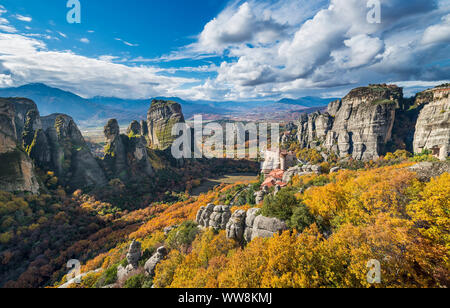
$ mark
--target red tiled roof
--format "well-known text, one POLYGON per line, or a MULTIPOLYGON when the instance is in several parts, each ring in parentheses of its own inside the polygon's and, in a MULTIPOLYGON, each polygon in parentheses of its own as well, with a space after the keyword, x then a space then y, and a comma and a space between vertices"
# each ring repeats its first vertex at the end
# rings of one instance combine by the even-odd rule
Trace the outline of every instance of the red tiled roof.
POLYGON ((284 175, 284 171, 280 169, 276 169, 278 170, 274 170, 270 172, 268 177, 272 177, 278 180, 282 180, 284 175))

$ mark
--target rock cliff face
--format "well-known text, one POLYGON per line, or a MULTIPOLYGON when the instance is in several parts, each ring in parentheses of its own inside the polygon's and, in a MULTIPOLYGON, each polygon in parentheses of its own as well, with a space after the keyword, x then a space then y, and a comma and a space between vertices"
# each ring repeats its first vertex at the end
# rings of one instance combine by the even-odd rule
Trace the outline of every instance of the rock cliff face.
POLYGON ((342 101, 341 107, 337 110, 332 130, 327 133, 326 147, 330 150, 337 152, 342 158, 350 154, 354 159, 363 160, 376 159, 381 155, 386 145, 391 139, 395 118, 395 114, 399 102, 403 97, 403 93, 402 89, 395 86, 375 85, 364 88, 359 88, 351 91, 342 101))
POLYGON ((327 113, 315 113, 301 118, 299 122, 298 137, 301 146, 305 148, 323 148, 336 153, 342 157, 349 155, 358 160, 368 160, 378 158, 383 152, 386 146, 391 139, 396 113, 399 103, 403 98, 403 92, 400 87, 388 85, 372 85, 368 87, 354 89, 340 101, 333 102, 329 105, 327 113))
POLYGON ((298 127, 298 138, 301 146, 305 148, 311 148, 319 146, 325 141, 327 134, 331 129, 333 124, 333 120, 332 116, 328 113, 323 113, 317 112, 315 113, 301 116, 298 127))
POLYGON ((264 238, 271 237, 275 234, 288 229, 285 223, 278 219, 265 217, 259 214, 260 209, 256 208, 250 209, 246 212, 242 210, 239 210, 232 214, 228 206, 216 206, 210 204, 205 207, 201 207, 197 214, 197 218, 196 220, 199 225, 205 227, 211 227, 217 230, 226 230, 227 237, 235 240, 239 242, 245 241, 249 242, 256 238, 260 237, 264 238))
POLYGON ((61 183, 73 189, 100 186, 106 184, 106 179, 102 170, 89 149, 80 131, 72 118, 63 114, 53 114, 40 119, 42 123, 42 129, 35 131, 33 143, 28 147, 30 155, 42 169, 55 171, 61 183))
POLYGON ((25 116, 31 108, 37 112, 37 109, 33 102, 28 100, 16 99, 0 99, 0 190, 12 192, 25 192, 38 193, 40 186, 36 176, 33 163, 22 147, 22 134, 25 123, 25 116))
POLYGON ((416 124, 416 130, 414 140, 414 150, 417 154, 425 150, 432 150, 434 155, 439 156, 440 160, 444 160, 449 156, 450 150, 450 100, 449 96, 450 92, 450 84, 420 93, 416 97, 416 105, 424 105, 416 124))
POLYGON ((127 131, 129 136, 120 134, 120 129, 117 120, 114 119, 109 121, 104 130, 105 136, 107 140, 107 145, 105 149, 104 166, 107 171, 108 179, 118 178, 123 180, 138 179, 146 176, 151 178, 154 174, 153 169, 148 157, 147 147, 145 137, 141 135, 142 128, 138 122, 134 121, 131 123, 127 131))
POLYGON ((172 128, 178 123, 184 123, 184 118, 181 106, 177 103, 169 101, 153 100, 152 104, 148 112, 147 120, 149 145, 152 148, 160 150, 165 150, 171 147, 172 144, 175 139, 172 135, 172 128))

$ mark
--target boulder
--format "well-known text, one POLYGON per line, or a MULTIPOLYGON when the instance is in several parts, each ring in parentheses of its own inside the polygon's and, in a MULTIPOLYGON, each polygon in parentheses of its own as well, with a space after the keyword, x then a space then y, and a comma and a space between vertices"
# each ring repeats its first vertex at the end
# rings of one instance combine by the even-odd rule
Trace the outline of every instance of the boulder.
POLYGON ((176 225, 172 225, 174 226, 170 226, 163 229, 165 230, 163 230, 165 235, 167 236, 170 232, 178 228, 180 226, 176 225))
POLYGON ((244 238, 246 242, 250 242, 252 240, 252 236, 253 226, 255 220, 258 215, 259 215, 260 209, 256 208, 253 208, 248 210, 246 216, 245 225, 244 238))
POLYGON ((264 198, 266 194, 266 192, 262 190, 263 191, 259 191, 254 194, 255 196, 255 201, 257 205, 262 204, 264 200, 264 198))
POLYGON ((154 255, 146 262, 144 267, 147 274, 151 277, 153 277, 155 273, 156 266, 167 256, 168 252, 166 248, 164 247, 160 247, 154 255))
POLYGON ((213 204, 209 204, 205 207, 201 207, 198 213, 197 214, 196 222, 201 226, 204 227, 209 227, 210 225, 210 218, 212 214, 214 211, 215 205, 213 204))
POLYGON ((419 163, 413 166, 409 167, 409 170, 416 173, 420 181, 427 182, 431 180, 432 178, 437 177, 445 173, 450 173, 450 162, 434 162, 436 163, 428 162, 422 162, 424 163, 419 163))
POLYGON ((246 217, 247 213, 246 212, 242 210, 238 210, 232 215, 226 226, 226 230, 227 236, 228 238, 233 239, 241 243, 244 239, 244 235, 246 223, 246 217))
POLYGON ((209 226, 217 230, 225 230, 228 222, 230 219, 232 214, 231 213, 231 208, 228 206, 223 206, 219 205, 214 208, 213 212, 210 217, 209 224, 209 226))
POLYGON ((341 170, 340 167, 334 167, 330 169, 330 170, 331 175, 332 173, 336 173, 340 171, 341 170))
POLYGON ((137 268, 138 267, 138 263, 140 259, 142 254, 141 249, 141 243, 139 242, 134 240, 131 244, 128 251, 127 256, 126 255, 129 264, 133 266, 133 268, 137 268))
POLYGON ((276 218, 270 218, 260 215, 255 218, 254 223, 252 229, 252 240, 259 237, 263 238, 267 238, 271 237, 275 234, 288 229, 287 228, 286 224, 282 221, 276 218))

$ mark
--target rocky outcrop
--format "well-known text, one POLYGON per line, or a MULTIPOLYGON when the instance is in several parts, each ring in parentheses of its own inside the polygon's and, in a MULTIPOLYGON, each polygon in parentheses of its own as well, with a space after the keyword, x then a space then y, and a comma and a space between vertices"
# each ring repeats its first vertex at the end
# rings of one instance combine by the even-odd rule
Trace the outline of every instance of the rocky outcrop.
POLYGON ((120 128, 118 122, 114 119, 110 119, 104 129, 105 139, 106 137, 107 143, 105 150, 104 163, 108 178, 119 178, 123 180, 128 179, 127 161, 126 152, 126 136, 120 135, 120 128))
POLYGON ((445 173, 450 173, 450 162, 422 162, 424 163, 419 163, 413 166, 409 167, 409 170, 416 173, 419 180, 423 182, 427 182, 431 180, 433 178, 438 177, 445 173))
POLYGON ((309 175, 314 173, 319 174, 322 172, 322 168, 320 165, 316 165, 306 164, 307 165, 293 167, 289 169, 284 173, 283 178, 283 183, 288 183, 292 180, 294 176, 302 176, 309 175))
POLYGON ((172 129, 177 123, 185 123, 181 105, 175 102, 159 100, 153 100, 147 116, 148 134, 149 142, 150 147, 159 150, 165 150, 170 148, 175 139, 172 135, 172 129))
POLYGON ((21 137, 23 133, 23 129, 25 125, 25 117, 29 110, 33 108, 37 112, 36 106, 30 100, 12 99, 0 99, 0 190, 12 192, 30 192, 35 194, 39 192, 40 185, 36 176, 33 163, 22 147, 23 142, 21 137))
POLYGON ((273 235, 282 231, 287 230, 286 224, 282 221, 276 218, 270 218, 260 215, 254 219, 253 225, 246 228, 246 241, 250 241, 256 238, 268 238, 273 237, 273 235))
POLYGON ((136 121, 132 121, 129 126, 127 130, 127 135, 130 136, 137 136, 141 135, 141 127, 140 123, 136 121))
POLYGON ((209 204, 209 205, 205 207, 201 207, 197 214, 196 220, 199 225, 205 227, 211 227, 217 230, 221 229, 225 229, 228 222, 231 217, 231 210, 229 206, 214 206, 213 204, 209 204))
POLYGON ((147 274, 151 277, 153 277, 155 273, 156 266, 167 256, 168 252, 166 248, 165 247, 162 247, 158 248, 156 253, 146 262, 144 267, 147 274))
POLYGON ((126 267, 119 265, 117 272, 118 281, 123 281, 128 277, 138 270, 139 263, 138 265, 138 263, 142 255, 141 250, 141 243, 134 240, 133 241, 132 243, 131 243, 126 256, 128 264, 126 267))
POLYGON ((62 185, 72 188, 81 188, 106 184, 106 179, 99 165, 91 153, 80 131, 71 117, 61 114, 56 114, 45 117, 40 117, 39 112, 34 102, 24 99, 2 99, 2 106, 8 116, 13 118, 9 120, 9 125, 1 125, 5 130, 4 135, 9 138, 0 137, 0 143, 5 143, 1 147, 15 152, 2 162, 10 161, 9 167, 4 170, 17 175, 9 179, 8 190, 28 191, 37 192, 38 186, 34 170, 33 160, 35 165, 45 171, 54 171, 62 185), (16 181, 23 182, 20 186, 16 181))
POLYGON ((205 227, 209 227, 210 216, 211 216, 214 211, 215 205, 213 204, 209 204, 205 207, 201 207, 197 213, 196 220, 197 223, 201 226, 205 227))
POLYGON ((74 120, 69 116, 62 114, 54 114, 41 118, 42 126, 42 130, 37 130, 32 144, 29 148, 29 152, 31 156, 42 169, 55 171, 62 184, 72 189, 106 185, 106 179, 103 171, 92 154, 74 120))
POLYGON ((126 258, 127 256, 128 263, 134 267, 135 268, 139 267, 138 266, 138 263, 141 257, 142 252, 141 251, 141 243, 137 241, 134 240, 130 246, 126 258))
POLYGON ((120 129, 117 120, 111 119, 105 127, 104 131, 107 142, 105 150, 104 166, 110 179, 114 178, 118 178, 122 180, 138 180, 143 178, 141 177, 152 177, 154 174, 148 155, 145 137, 141 136, 141 126, 137 121, 133 121, 127 130, 128 136, 120 134, 120 129))
POLYGON ((327 149, 336 153, 342 157, 349 155, 358 160, 367 160, 376 159, 382 154, 386 145, 391 139, 395 119, 396 109, 398 108, 399 102, 403 97, 403 92, 401 88, 395 86, 383 85, 372 85, 365 88, 360 88, 352 90, 343 100, 339 108, 332 106, 333 112, 336 111, 332 129, 327 133, 326 142, 327 149))
POLYGON ((420 93, 416 97, 416 105, 424 105, 424 106, 419 115, 416 125, 416 129, 414 139, 414 153, 420 153, 424 150, 432 150, 434 154, 442 160, 444 160, 449 156, 450 150, 450 100, 449 96, 450 92, 450 86, 437 87, 437 88, 420 93))
POLYGON ((246 212, 242 210, 238 210, 232 215, 226 226, 226 230, 227 236, 228 238, 233 239, 239 242, 241 242, 244 240, 244 236, 246 224, 246 217, 247 213, 246 212))
POLYGON ((271 237, 275 234, 287 229, 287 227, 285 223, 278 219, 265 217, 259 214, 260 210, 256 208, 250 209, 246 212, 242 210, 237 210, 232 216, 228 206, 215 206, 211 204, 206 207, 202 207, 197 214, 197 222, 200 226, 207 227, 211 227, 217 230, 226 230, 228 238, 234 239, 239 242, 245 241, 249 242, 258 237, 266 238, 271 237))
POLYGON ((403 98, 403 90, 397 86, 384 84, 354 89, 342 100, 331 102, 326 113, 317 112, 309 115, 302 115, 299 121, 298 130, 298 140, 301 147, 306 148, 325 149, 330 152, 334 152, 343 158, 349 155, 358 160, 369 160, 377 158, 384 153, 386 146, 391 140, 393 127, 395 122, 396 110, 403 98))
POLYGON ((317 112, 309 115, 303 114, 301 117, 298 126, 298 139, 301 147, 306 148, 316 148, 325 142, 327 134, 331 130, 333 123, 333 117, 328 113, 317 112))
POLYGON ((246 214, 245 227, 244 236, 244 240, 247 242, 251 242, 252 238, 252 234, 254 222, 257 216, 258 218, 260 211, 260 209, 256 208, 252 208, 254 209, 249 209, 246 214))

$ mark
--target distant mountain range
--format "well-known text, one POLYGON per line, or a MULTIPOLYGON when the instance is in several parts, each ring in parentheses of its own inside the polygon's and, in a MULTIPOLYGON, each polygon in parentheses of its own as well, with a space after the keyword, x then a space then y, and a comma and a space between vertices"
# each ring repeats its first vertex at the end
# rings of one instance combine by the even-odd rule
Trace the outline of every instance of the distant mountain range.
MULTIPOLYGON (((82 127, 100 127, 104 125, 108 119, 115 118, 121 124, 127 125, 133 120, 138 120, 145 119, 150 105, 153 98, 137 100, 135 99, 124 99, 109 97, 96 97, 88 99, 83 98, 73 93, 38 83, 11 88, 6 88, 0 89, 0 97, 24 97, 33 100, 37 105, 40 111, 43 116, 55 113, 62 113, 67 114, 74 118, 82 127)), ((157 99, 172 100, 181 104, 186 118, 190 118, 196 114, 203 114, 219 116, 223 116, 249 113, 253 110, 264 108, 266 111, 272 108, 277 111, 284 110, 290 110, 294 108, 303 109, 327 106, 333 99, 324 99, 316 97, 307 97, 296 99, 283 99, 277 102, 269 101, 247 102, 235 102, 229 101, 225 102, 203 101, 187 101, 177 97, 154 97, 157 99)))
POLYGON ((338 100, 338 98, 323 98, 307 96, 308 97, 297 98, 299 99, 293 99, 285 98, 277 102, 283 104, 284 104, 301 106, 310 108, 326 106, 333 101, 338 100))

